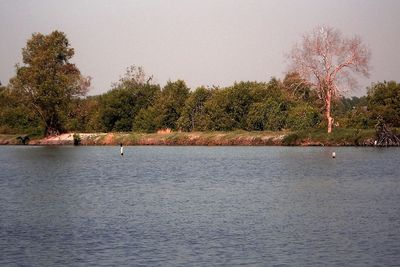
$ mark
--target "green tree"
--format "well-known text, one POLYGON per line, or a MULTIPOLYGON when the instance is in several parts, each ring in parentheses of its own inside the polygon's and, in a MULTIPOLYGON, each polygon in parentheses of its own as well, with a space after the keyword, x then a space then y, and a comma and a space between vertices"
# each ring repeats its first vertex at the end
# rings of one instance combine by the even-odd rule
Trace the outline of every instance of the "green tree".
POLYGON ((373 128, 376 123, 371 117, 372 116, 370 111, 365 107, 367 106, 355 106, 353 109, 348 111, 345 115, 343 119, 343 123, 345 127, 349 127, 353 128, 362 129, 373 128))
POLYGON ((36 134, 40 131, 39 126, 40 122, 34 112, 27 106, 25 104, 16 93, 17 92, 11 90, 7 87, 0 87, 0 132, 5 133, 27 133, 36 134))
POLYGON ((289 110, 287 120, 287 124, 289 129, 296 130, 302 130, 316 127, 321 121, 321 115, 320 111, 316 108, 307 103, 298 103, 289 110))
POLYGON ((134 119, 141 109, 145 109, 152 104, 153 104, 160 91, 160 87, 150 83, 152 77, 148 78, 141 67, 132 66, 127 69, 125 75, 118 81, 120 82, 114 84, 112 89, 101 97, 101 116, 100 114, 102 122, 106 131, 131 131, 134 127, 135 121, 134 119))
POLYGON ((85 95, 90 85, 90 78, 83 77, 77 67, 68 61, 74 56, 74 49, 70 47, 69 41, 63 32, 55 31, 47 35, 36 33, 27 41, 26 47, 22 49, 23 66, 16 65, 16 75, 10 82, 12 90, 14 90, 24 102, 26 106, 32 108, 40 119, 46 136, 59 134, 65 130, 65 121, 68 105, 74 98, 85 95))
POLYGON ((174 130, 178 129, 177 122, 181 115, 184 109, 186 99, 188 98, 190 90, 186 85, 183 80, 178 80, 174 82, 169 81, 163 89, 159 97, 156 101, 154 106, 158 112, 157 120, 160 128, 168 128, 174 130))
POLYGON ((246 129, 246 121, 250 106, 254 101, 251 93, 251 89, 254 84, 250 82, 241 82, 239 83, 235 83, 234 86, 228 89, 228 111, 231 117, 235 123, 234 128, 239 129, 246 129))
POLYGON ((68 131, 91 132, 101 132, 105 131, 105 128, 101 122, 100 105, 100 96, 92 96, 82 99, 74 99, 70 104, 68 116, 68 121, 66 125, 68 131))
POLYGON ((275 78, 272 78, 268 83, 254 82, 246 82, 246 87, 250 93, 252 98, 253 102, 262 102, 265 100, 269 98, 283 98, 283 96, 282 85, 280 81, 275 78))
POLYGON ((230 113, 231 109, 229 101, 229 93, 227 88, 215 90, 211 97, 206 101, 204 105, 206 114, 206 121, 207 129, 214 131, 223 131, 232 130, 235 128, 236 124, 232 117, 230 113))
POLYGON ((149 106, 149 107, 145 109, 141 109, 136 116, 134 120, 135 122, 133 126, 133 130, 136 131, 150 133, 152 133, 158 131, 156 130, 161 128, 161 124, 158 117, 159 113, 155 106, 149 106))
POLYGON ((206 130, 207 125, 206 124, 206 114, 204 105, 206 101, 210 98, 212 94, 212 90, 208 89, 204 87, 198 87, 194 92, 190 93, 189 97, 186 99, 184 107, 181 116, 178 120, 178 127, 185 131, 199 131, 206 130))
POLYGON ((286 103, 277 99, 270 97, 262 102, 258 102, 251 105, 248 117, 247 118, 247 126, 249 130, 255 130, 259 131, 268 130, 276 131, 277 130, 281 130, 285 127, 287 114, 287 110, 286 103))
POLYGON ((336 123, 342 127, 353 128, 365 128, 369 125, 373 126, 373 124, 370 124, 368 117, 369 113, 367 109, 367 100, 365 96, 361 97, 356 97, 354 96, 350 98, 344 97, 337 98, 332 104, 333 110, 332 114, 336 119, 336 123))
MULTIPOLYGON (((216 90, 206 102, 204 106, 206 111, 208 128, 210 130, 225 130, 223 131, 238 129, 245 129, 247 117, 249 111, 250 105, 254 102, 253 98, 253 94, 262 93, 253 91, 254 87, 258 86, 258 84, 253 82, 239 82, 241 83, 236 83, 231 87, 216 90)), ((263 98, 259 94, 258 97, 263 98)))
POLYGON ((289 96, 297 100, 308 102, 315 102, 318 100, 317 96, 314 91, 310 88, 309 83, 304 79, 296 72, 290 72, 285 75, 285 76, 282 83, 283 87, 283 89, 287 92, 289 96))
POLYGON ((375 84, 372 84, 367 93, 368 109, 372 114, 372 119, 376 121, 377 118, 380 117, 387 123, 388 123, 395 127, 400 127, 400 84, 394 81, 388 82, 379 82, 375 84))
POLYGON ((287 111, 292 101, 285 89, 281 81, 273 77, 268 83, 251 83, 249 90, 251 93, 253 102, 250 106, 246 121, 247 127, 242 129, 255 130, 280 130, 286 127, 286 123, 287 111))

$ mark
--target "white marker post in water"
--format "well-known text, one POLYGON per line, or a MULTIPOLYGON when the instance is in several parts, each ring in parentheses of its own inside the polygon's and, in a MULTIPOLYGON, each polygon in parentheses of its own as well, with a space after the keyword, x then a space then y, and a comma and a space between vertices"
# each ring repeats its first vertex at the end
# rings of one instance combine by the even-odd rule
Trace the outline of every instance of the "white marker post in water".
POLYGON ((332 158, 336 158, 336 153, 334 151, 332 154, 332 158))
POLYGON ((124 149, 122 143, 120 143, 120 155, 123 156, 124 149))

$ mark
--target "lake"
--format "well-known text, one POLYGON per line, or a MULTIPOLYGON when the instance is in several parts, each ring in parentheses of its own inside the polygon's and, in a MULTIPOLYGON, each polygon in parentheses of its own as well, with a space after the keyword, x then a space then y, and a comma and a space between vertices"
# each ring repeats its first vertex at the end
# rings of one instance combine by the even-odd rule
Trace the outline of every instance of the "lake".
POLYGON ((0 151, 0 266, 267 266, 400 266, 400 150, 396 148, 254 147, 125 147, 123 158, 119 154, 119 147, 79 147, 1 146, 0 151), (337 156, 335 160, 330 156, 334 150, 337 156))

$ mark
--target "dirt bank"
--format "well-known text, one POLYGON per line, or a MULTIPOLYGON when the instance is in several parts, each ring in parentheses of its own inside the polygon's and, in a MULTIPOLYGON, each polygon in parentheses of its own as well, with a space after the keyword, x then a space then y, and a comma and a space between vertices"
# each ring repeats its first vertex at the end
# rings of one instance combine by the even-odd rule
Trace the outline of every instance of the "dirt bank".
MULTIPOLYGON (((251 132, 198 132, 192 133, 171 132, 167 133, 156 133, 152 134, 138 133, 67 133, 52 137, 31 139, 28 144, 31 145, 74 145, 74 137, 79 140, 79 145, 117 145, 121 143, 125 145, 197 145, 208 146, 241 145, 251 146, 262 145, 282 145, 282 141, 285 135, 284 133, 264 132, 255 133, 251 132)), ((18 144, 17 135, 8 136, 0 135, 0 144, 18 144)))
MULTIPOLYGON (((364 131, 348 129, 344 129, 331 134, 319 131, 289 132, 285 131, 277 132, 249 132, 243 131, 221 132, 194 132, 190 133, 178 132, 164 132, 148 134, 144 133, 68 133, 52 137, 42 138, 37 138, 31 137, 28 143, 30 145, 73 145, 74 141, 82 145, 118 145, 122 143, 125 145, 177 145, 212 146, 264 146, 268 145, 311 146, 369 146, 374 144, 374 130, 364 130, 364 131)), ((17 139, 18 135, 0 135, 0 144, 20 144, 22 141, 17 139)))

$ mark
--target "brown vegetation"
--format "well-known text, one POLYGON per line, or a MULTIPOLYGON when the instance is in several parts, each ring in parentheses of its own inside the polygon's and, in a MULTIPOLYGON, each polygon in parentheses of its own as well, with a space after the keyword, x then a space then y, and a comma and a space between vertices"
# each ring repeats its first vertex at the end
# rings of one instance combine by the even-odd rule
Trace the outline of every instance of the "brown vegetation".
MULTIPOLYGON (((370 146, 374 145, 376 138, 376 133, 374 130, 344 129, 338 129, 330 135, 321 129, 293 132, 282 131, 276 132, 263 131, 253 132, 243 131, 221 132, 193 132, 147 133, 72 133, 63 134, 55 137, 49 137, 41 139, 32 137, 28 145, 74 145, 74 139, 79 138, 79 145, 118 145, 121 143, 125 145, 155 145, 168 146, 172 145, 179 146, 273 146, 277 145, 300 146, 370 146)), ((21 144, 16 135, 0 135, 0 144, 21 144)))

